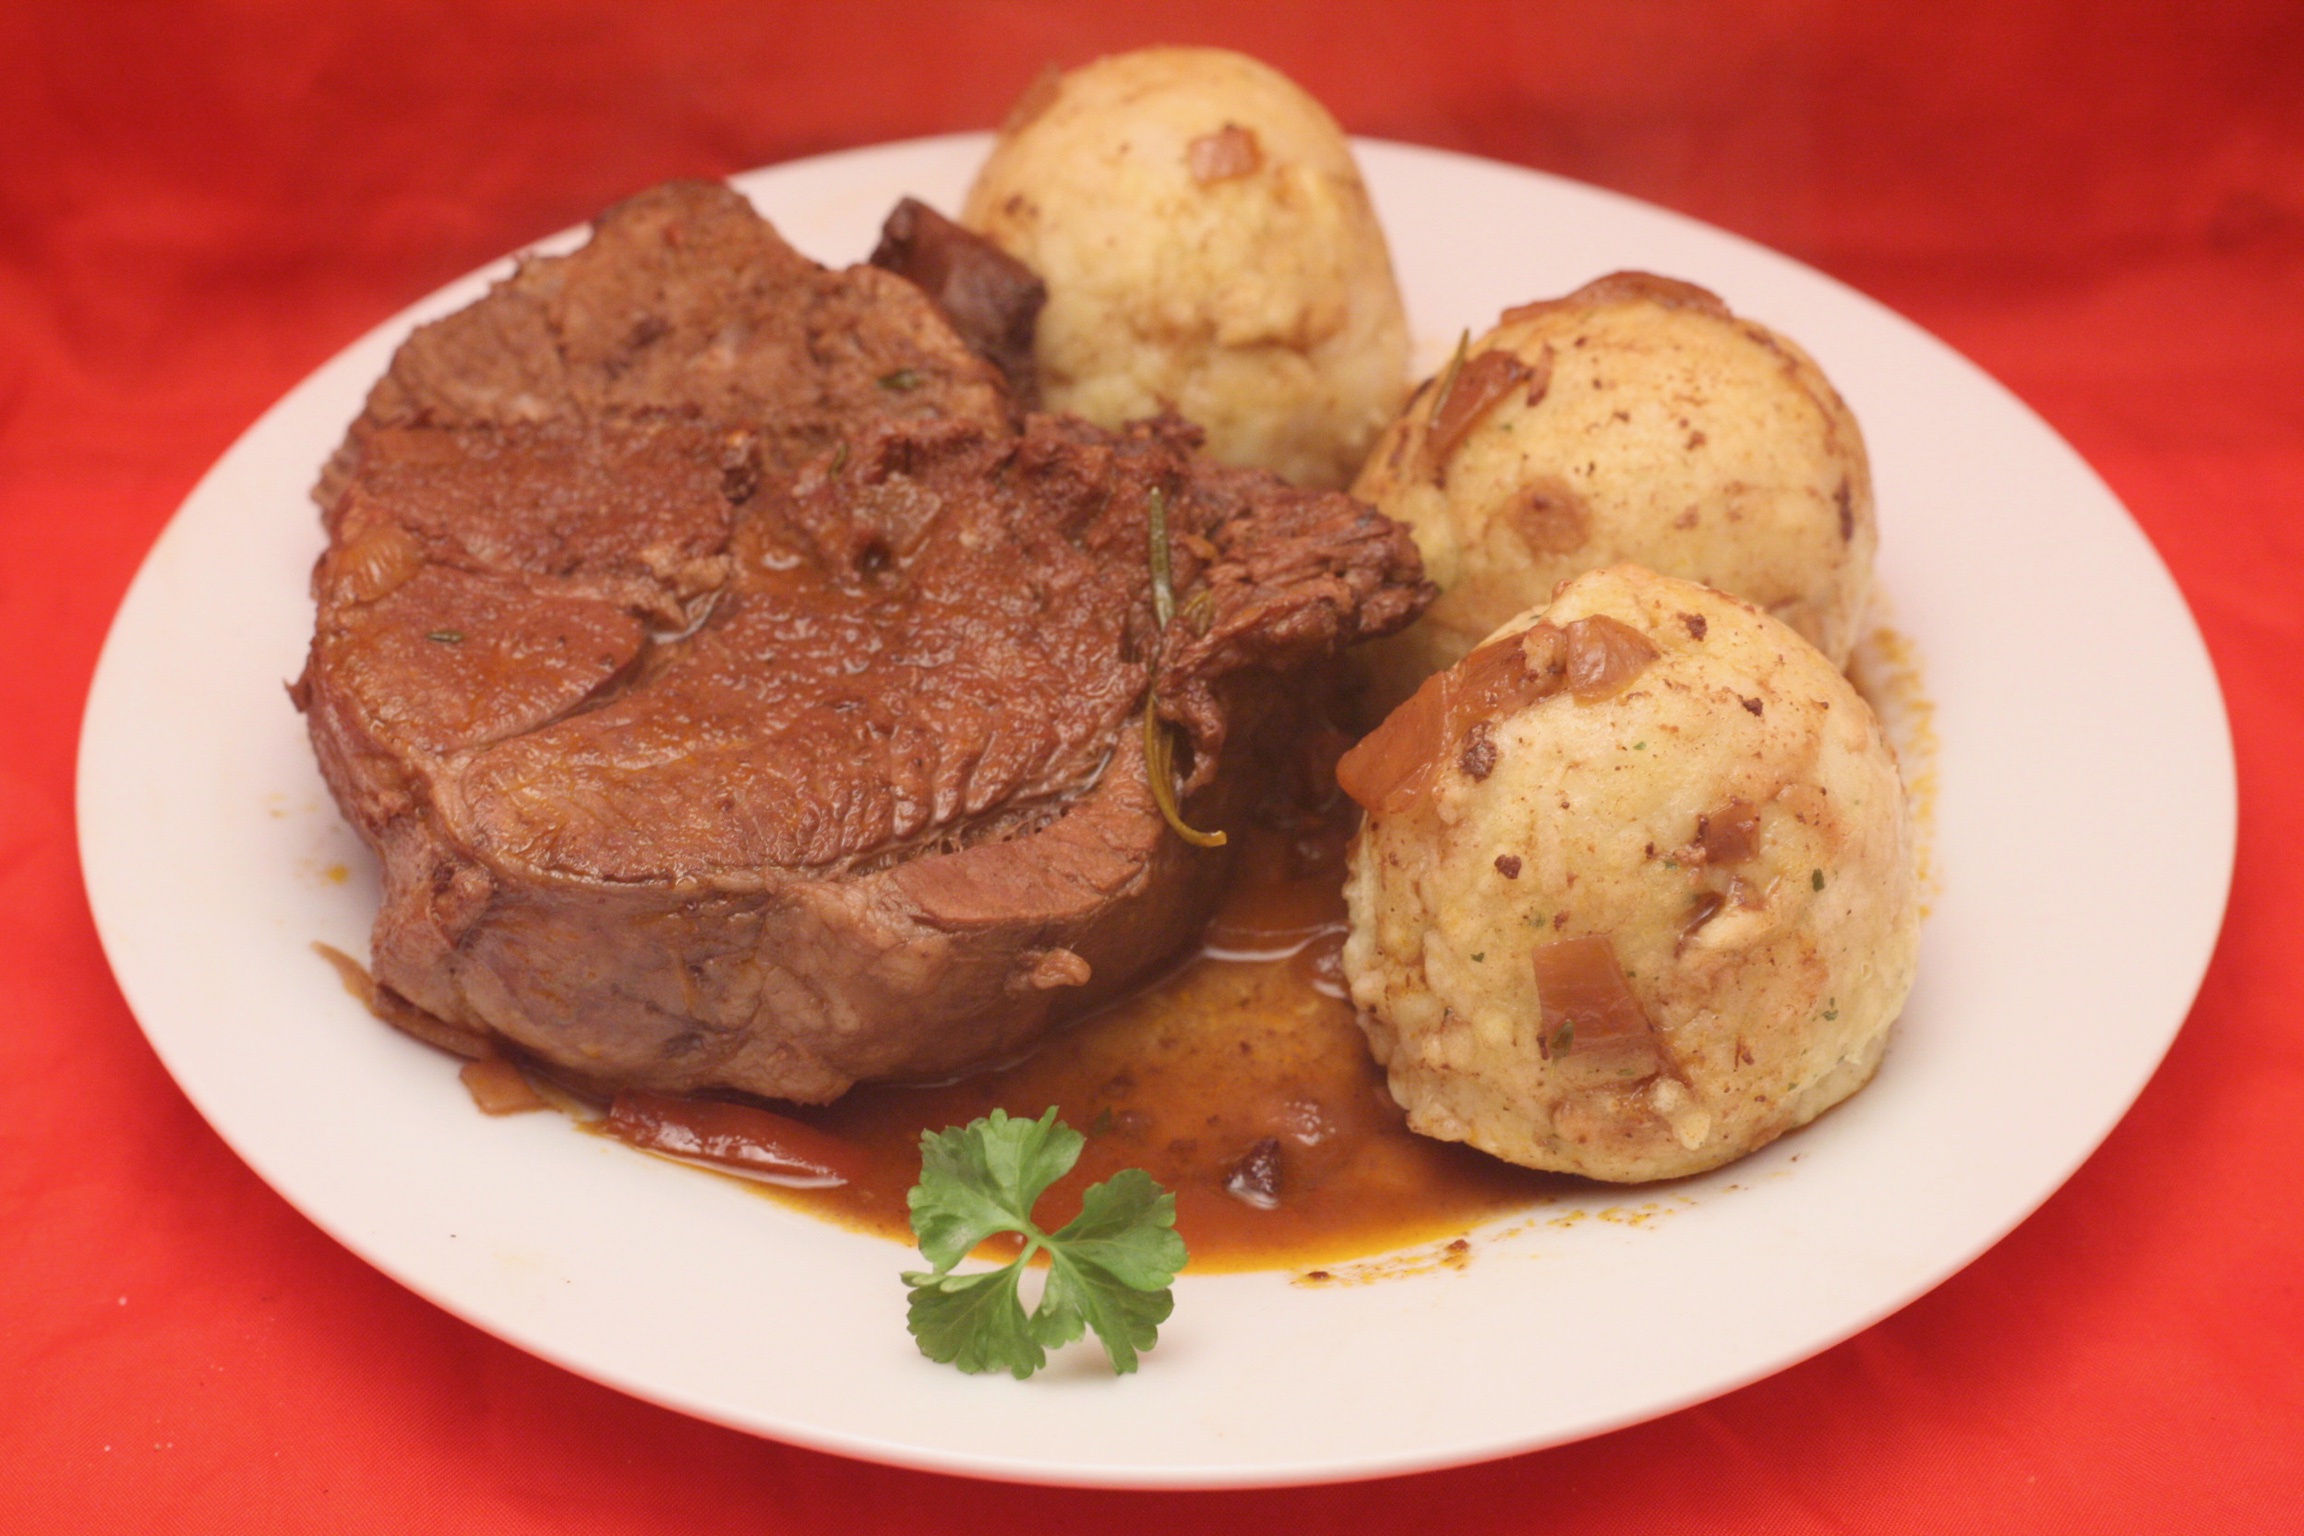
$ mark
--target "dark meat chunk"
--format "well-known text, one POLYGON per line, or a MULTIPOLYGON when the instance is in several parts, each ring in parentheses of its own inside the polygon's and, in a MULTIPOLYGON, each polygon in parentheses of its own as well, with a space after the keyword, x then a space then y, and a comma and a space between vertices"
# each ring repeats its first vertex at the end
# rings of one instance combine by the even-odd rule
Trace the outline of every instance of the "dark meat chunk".
POLYGON ((909 196, 890 213, 870 262, 915 283, 941 307, 965 342, 1002 371, 1020 401, 1032 405, 1037 398, 1033 353, 1035 323, 1047 297, 1044 284, 1025 264, 978 235, 909 196))
POLYGON ((1267 1137, 1255 1143, 1228 1175, 1225 1186, 1227 1192, 1244 1203, 1261 1210, 1277 1209, 1281 1199, 1281 1147, 1277 1138, 1267 1137))

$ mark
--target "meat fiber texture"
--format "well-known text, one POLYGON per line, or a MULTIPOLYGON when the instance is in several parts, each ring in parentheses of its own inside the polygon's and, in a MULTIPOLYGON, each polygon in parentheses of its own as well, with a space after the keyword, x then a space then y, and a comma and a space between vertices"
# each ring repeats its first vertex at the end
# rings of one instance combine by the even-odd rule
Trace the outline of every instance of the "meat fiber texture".
POLYGON ((1180 737, 1192 815, 1222 818, 1251 791, 1221 766, 1241 708, 1282 692, 1269 679, 1410 620, 1430 595, 1406 532, 1357 503, 1195 460, 1193 429, 1171 420, 1112 434, 1049 417, 1017 421, 1005 386, 915 287, 868 266, 830 273, 798 256, 730 190, 677 184, 620 204, 573 256, 532 261, 475 306, 410 338, 318 490, 331 542, 314 575, 318 627, 299 695, 326 780, 384 869, 372 959, 379 984, 452 1025, 489 1034, 590 1085, 828 1100, 862 1079, 945 1073, 1020 1052, 1052 1024, 1114 995, 1196 933, 1223 865, 1169 833, 1151 792, 1139 719, 1147 686, 1180 737), (1155 500, 1168 522, 1180 616, 1164 631, 1153 615, 1147 539, 1155 500))

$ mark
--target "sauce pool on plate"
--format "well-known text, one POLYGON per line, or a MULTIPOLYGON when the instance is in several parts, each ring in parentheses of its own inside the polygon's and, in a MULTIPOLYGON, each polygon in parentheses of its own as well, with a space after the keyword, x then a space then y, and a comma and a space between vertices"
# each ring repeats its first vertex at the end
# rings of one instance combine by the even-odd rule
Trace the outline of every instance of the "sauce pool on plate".
POLYGON ((1486 1220, 1532 1204, 1570 1183, 1409 1132, 1345 1000, 1337 959, 1346 926, 1341 888, 1351 806, 1290 831, 1255 825, 1234 832, 1240 848, 1230 888, 1198 951, 1149 987, 1061 1032, 1020 1062, 935 1085, 863 1085, 826 1107, 777 1106, 777 1112, 843 1147, 841 1183, 755 1185, 779 1201, 844 1225, 911 1243, 906 1195, 918 1178, 920 1136, 1001 1110, 1034 1118, 1050 1106, 1087 1140, 1078 1165, 1043 1198, 1041 1224, 1051 1230, 1076 1211, 1085 1186, 1139 1166, 1177 1197, 1177 1222, 1196 1272, 1309 1267, 1458 1235, 1486 1220))

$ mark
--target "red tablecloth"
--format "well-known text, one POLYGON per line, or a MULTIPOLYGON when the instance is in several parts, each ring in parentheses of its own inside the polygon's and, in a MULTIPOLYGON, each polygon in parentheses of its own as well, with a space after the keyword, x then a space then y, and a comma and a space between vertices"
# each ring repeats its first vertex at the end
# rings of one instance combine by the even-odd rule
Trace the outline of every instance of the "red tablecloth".
MULTIPOLYGON (((8 1532, 1012 1530, 1106 1518, 1172 1530, 2269 1531, 2304 1527, 2304 1090, 2299 649, 2304 623, 2304 11, 2292 2, 1872 5, 1853 0, 1430 7, 1008 4, 969 18, 901 4, 622 6, 591 0, 165 6, 22 0, 0 11, 0 626, 16 659, 0 671, 0 1521, 8 1532), (278 1200, 202 1124, 147 1050, 98 952, 74 859, 71 786, 78 714, 105 625, 140 558, 200 471, 273 399, 362 330, 448 278, 660 178, 728 172, 838 146, 990 124, 1039 66, 1149 41, 1223 42, 1278 63, 1359 131, 1517 160, 1664 203, 1789 251, 1899 307, 2015 387, 2105 474, 2175 571, 2220 667, 2238 743, 2243 820, 2232 915, 2198 1004, 2167 1063, 2109 1144, 2032 1221, 1940 1290, 1838 1349, 1720 1401, 1593 1441, 1472 1469, 1353 1488, 1167 1497, 1016 1489, 871 1467, 751 1439, 620 1397, 479 1334, 367 1269, 278 1200)), ((2151 919, 2152 871, 2125 890, 2070 893, 2101 910, 2107 945, 2151 919)))

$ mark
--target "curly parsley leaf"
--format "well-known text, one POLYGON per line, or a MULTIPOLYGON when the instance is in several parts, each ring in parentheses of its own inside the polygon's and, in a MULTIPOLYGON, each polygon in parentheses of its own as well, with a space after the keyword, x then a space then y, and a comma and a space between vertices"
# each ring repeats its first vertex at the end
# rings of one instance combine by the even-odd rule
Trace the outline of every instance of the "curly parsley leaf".
POLYGON ((1187 1258, 1185 1245, 1174 1229, 1174 1199, 1141 1170, 1132 1168, 1086 1190, 1079 1215, 1052 1235, 1035 1226, 1031 1212, 1041 1195, 1074 1165, 1085 1142, 1080 1134, 1059 1123, 1053 1107, 1037 1120, 1012 1118, 999 1110, 966 1126, 922 1135, 922 1178, 909 1194, 913 1229, 932 1271, 907 1273, 910 1329, 926 1356, 974 1374, 1003 1369, 1022 1380, 1046 1364, 1046 1352, 1094 1331, 1119 1374, 1132 1373, 1174 1307, 1170 1285, 1187 1258), (1002 1269, 959 1274, 953 1268, 983 1240, 1008 1231, 1023 1239, 1022 1252, 1002 1269), (1019 1284, 1034 1256, 1045 1250, 1051 1263, 1038 1303, 1028 1315, 1019 1284))

